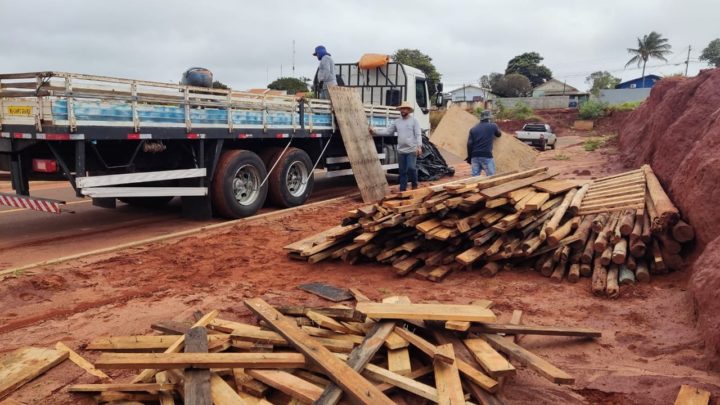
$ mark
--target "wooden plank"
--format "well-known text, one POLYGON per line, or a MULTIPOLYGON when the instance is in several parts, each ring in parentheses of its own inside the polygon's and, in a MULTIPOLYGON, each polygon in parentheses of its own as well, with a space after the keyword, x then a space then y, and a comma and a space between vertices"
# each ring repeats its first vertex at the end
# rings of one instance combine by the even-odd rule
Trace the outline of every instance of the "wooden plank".
POLYGON ((485 323, 471 326, 470 331, 476 333, 499 333, 511 335, 524 335, 522 334, 535 335, 562 336, 589 337, 594 338, 601 337, 601 331, 583 328, 574 328, 547 326, 513 325, 514 324, 499 324, 485 323))
POLYGON ((369 128, 366 114, 359 93, 353 88, 349 87, 331 86, 328 90, 332 106, 354 176, 357 182, 364 202, 370 203, 384 199, 388 185, 381 165, 373 138, 368 133, 369 128))
POLYGON ((25 347, 16 350, 7 354, 0 359, 0 398, 4 397, 20 387, 63 361, 69 357, 69 352, 43 348, 25 347))
POLYGON ((99 378, 103 381, 107 381, 108 382, 113 380, 109 376, 101 371, 96 369, 95 366, 77 353, 61 342, 57 342, 55 348, 60 351, 66 351, 68 354, 70 360, 90 374, 95 376, 99 378))
MULTIPOLYGON (((189 368, 184 371, 184 386, 183 393, 185 402, 189 404, 206 405, 212 405, 210 379, 210 372, 209 368, 194 368, 189 368)), ((185 353, 208 353, 207 333, 205 327, 200 326, 191 328, 185 336, 185 353)))
MULTIPOLYGON (((443 362, 433 362, 435 375, 436 387, 438 394, 438 404, 445 405, 464 405, 465 401, 457 363, 454 361, 450 364, 443 362)), ((452 344, 446 344, 437 346, 437 350, 443 352, 447 358, 455 358, 454 352, 452 344)))
MULTIPOLYGON (((132 350, 141 351, 166 349, 176 341, 182 335, 139 335, 137 336, 116 336, 95 338, 87 345, 86 350, 93 350, 110 351, 117 350, 132 350)), ((214 345, 218 343, 229 339, 231 335, 224 334, 210 334, 207 336, 209 345, 214 345)))
POLYGON ((408 377, 398 374, 378 366, 371 364, 369 364, 363 372, 363 375, 367 377, 396 387, 431 401, 438 402, 438 393, 436 388, 420 382, 412 378, 412 376, 408 377))
POLYGON ((403 375, 409 375, 412 371, 410 357, 408 348, 401 348, 403 349, 391 350, 387 350, 388 368, 389 370, 398 374, 403 375))
MULTIPOLYGON (((204 327, 219 315, 219 310, 212 310, 206 314, 193 324, 192 327, 196 327, 200 326, 204 327)), ((149 382, 156 372, 156 370, 150 369, 145 369, 131 381, 132 383, 149 382)), ((164 353, 177 353, 181 351, 184 345, 185 335, 184 335, 166 349, 164 353)))
POLYGON ((163 369, 181 369, 191 367, 214 368, 296 368, 305 366, 305 357, 298 353, 229 353, 224 353, 102 353, 96 363, 97 367, 112 369, 136 369, 146 367, 153 367, 163 369))
POLYGON ((310 403, 315 403, 320 397, 323 392, 322 388, 285 371, 277 370, 258 370, 250 369, 245 372, 250 376, 286 394, 303 402, 310 403))
MULTIPOLYGON (((471 323, 466 321, 447 321, 445 324, 445 328, 450 330, 465 331, 469 330, 471 323)), ((476 305, 480 306, 484 308, 491 308, 493 304, 493 301, 484 299, 479 299, 481 300, 476 300, 471 303, 472 305, 476 305)))
MULTIPOLYGON (((172 393, 164 392, 160 392, 158 399, 161 405, 175 405, 174 397, 172 393)), ((167 372, 159 372, 155 374, 155 378, 156 382, 160 384, 164 384, 169 383, 168 376, 167 372)))
MULTIPOLYGON (((582 185, 576 180, 566 180, 552 179, 539 182, 532 184, 533 187, 546 193, 553 194, 560 194, 582 185)), ((587 181, 580 181, 584 183, 587 181)))
POLYGON ((423 338, 403 328, 395 327, 395 332, 411 344, 416 347, 434 360, 442 362, 450 363, 455 361, 454 357, 448 357, 445 352, 439 351, 436 346, 423 338))
MULTIPOLYGON (((347 365, 357 372, 361 372, 369 363, 386 340, 395 327, 395 323, 391 321, 387 321, 374 324, 372 329, 368 333, 362 343, 352 351, 347 361, 347 365)), ((342 389, 333 383, 326 387, 314 405, 333 405, 338 403, 342 395, 342 389)), ((404 349, 398 349, 407 352, 406 348, 404 349)))
POLYGON ((293 322, 289 320, 260 298, 245 300, 245 305, 258 316, 264 320, 279 333, 285 337, 295 348, 304 354, 319 367, 324 370, 325 374, 329 377, 348 394, 351 400, 366 404, 393 404, 393 402, 374 386, 367 381, 348 365, 337 358, 330 352, 307 335, 293 322))
POLYGON ((493 334, 481 334, 480 337, 487 341, 493 348, 504 353, 513 359, 534 370, 544 377, 552 382, 559 384, 574 384, 574 378, 565 372, 559 369, 544 359, 510 341, 505 339, 501 336, 493 334))
POLYGON ((539 210, 544 203, 550 199, 550 193, 537 193, 525 203, 524 210, 529 211, 539 210))
POLYGON ((499 388, 498 382, 490 377, 479 371, 481 367, 474 358, 470 352, 460 339, 452 333, 435 329, 430 331, 437 342, 441 344, 452 344, 454 349, 459 371, 463 374, 467 387, 475 398, 482 403, 496 403, 499 401, 493 401, 494 397, 488 394, 496 392, 499 388))
POLYGON ((306 315, 311 320, 318 325, 324 328, 329 329, 338 333, 353 333, 349 328, 337 321, 331 318, 313 311, 309 311, 306 315))
POLYGON ((216 405, 244 405, 250 403, 250 402, 244 400, 240 393, 236 392, 228 383, 215 373, 213 372, 210 377, 210 382, 212 402, 216 405))
POLYGON ((311 311, 333 318, 337 320, 353 322, 365 322, 366 316, 360 312, 352 308, 320 307, 288 306, 278 307, 278 311, 285 315, 294 316, 305 316, 307 312, 311 311))
POLYGON ((492 311, 488 309, 473 305, 433 304, 394 304, 361 302, 357 304, 356 309, 364 313, 369 317, 376 319, 402 319, 456 321, 485 322, 494 322, 496 318, 492 311))
POLYGON ((495 378, 498 378, 502 376, 515 374, 515 370, 514 366, 496 351, 485 341, 481 339, 474 338, 470 339, 465 339, 464 343, 484 370, 491 376, 495 378))
POLYGON ((166 384, 154 383, 139 383, 135 384, 121 383, 105 383, 103 384, 80 384, 70 385, 67 389, 68 392, 106 392, 110 391, 123 392, 151 392, 155 391, 170 392, 176 389, 175 384, 165 383, 166 384))
POLYGON ((511 181, 495 186, 486 189, 480 190, 480 194, 489 199, 498 197, 504 194, 533 184, 554 177, 558 174, 554 172, 548 172, 529 177, 511 181))
POLYGON ((676 405, 705 405, 709 404, 711 393, 708 391, 695 387, 689 385, 683 384, 680 389, 678 393, 677 397, 674 403, 676 405))

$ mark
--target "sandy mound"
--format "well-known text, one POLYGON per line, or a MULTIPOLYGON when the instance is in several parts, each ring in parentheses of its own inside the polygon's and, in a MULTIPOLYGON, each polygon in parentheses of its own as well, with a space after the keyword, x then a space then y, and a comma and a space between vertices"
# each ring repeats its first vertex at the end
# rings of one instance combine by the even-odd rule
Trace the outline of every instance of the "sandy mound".
MULTIPOLYGON (((478 118, 460 108, 455 107, 448 110, 429 139, 439 148, 451 153, 463 160, 467 157, 467 142, 469 130, 478 123, 478 118)), ((510 134, 504 133, 501 137, 494 140, 493 153, 498 173, 507 172, 515 170, 525 170, 535 167, 535 160, 538 154, 534 149, 519 141, 510 134)))
POLYGON ((720 361, 720 300, 718 296, 720 289, 720 210, 717 206, 720 196, 720 85, 720 69, 704 70, 696 77, 688 79, 664 79, 655 86, 646 102, 628 117, 619 134, 620 148, 625 159, 632 164, 650 163, 677 206, 695 228, 697 243, 693 257, 698 257, 694 263, 690 284, 698 310, 700 325, 704 331, 708 348, 716 359, 720 361))

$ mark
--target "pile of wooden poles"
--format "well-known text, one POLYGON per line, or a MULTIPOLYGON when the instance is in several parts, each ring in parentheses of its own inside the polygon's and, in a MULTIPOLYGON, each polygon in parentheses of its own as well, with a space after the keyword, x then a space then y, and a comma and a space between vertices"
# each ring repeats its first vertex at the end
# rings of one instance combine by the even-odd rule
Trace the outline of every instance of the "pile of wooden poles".
POLYGON ((694 239, 693 229, 683 221, 649 166, 636 170, 595 180, 555 180, 556 174, 542 168, 490 177, 477 177, 391 195, 381 202, 353 210, 340 225, 285 247, 291 258, 313 263, 334 258, 348 262, 373 261, 392 265, 400 277, 412 273, 417 277, 439 282, 454 270, 477 267, 482 276, 493 276, 502 270, 520 266, 534 268, 543 275, 557 281, 577 282, 580 277, 592 277, 592 290, 599 295, 618 296, 619 285, 649 280, 651 274, 660 274, 682 268, 681 244, 694 239))

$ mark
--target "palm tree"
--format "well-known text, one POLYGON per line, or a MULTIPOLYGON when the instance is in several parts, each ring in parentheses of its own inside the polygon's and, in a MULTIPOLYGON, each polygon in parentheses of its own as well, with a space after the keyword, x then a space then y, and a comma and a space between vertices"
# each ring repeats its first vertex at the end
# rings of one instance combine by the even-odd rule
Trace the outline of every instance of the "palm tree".
POLYGON ((646 35, 642 38, 637 38, 638 44, 638 48, 628 48, 628 52, 634 56, 627 62, 626 67, 636 63, 639 68, 642 64, 642 87, 645 87, 645 69, 647 61, 651 58, 656 58, 667 62, 666 55, 671 53, 671 45, 667 43, 667 39, 662 37, 659 33, 652 31, 651 33, 646 35))

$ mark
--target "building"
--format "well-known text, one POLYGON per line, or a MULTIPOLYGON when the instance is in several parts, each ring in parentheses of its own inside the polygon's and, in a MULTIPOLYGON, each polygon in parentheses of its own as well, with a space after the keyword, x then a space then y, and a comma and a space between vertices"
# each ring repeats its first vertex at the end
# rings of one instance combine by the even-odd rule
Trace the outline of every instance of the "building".
POLYGON ((580 91, 576 88, 566 83, 553 78, 550 79, 550 80, 534 88, 531 96, 535 98, 542 97, 567 96, 569 97, 568 108, 576 108, 582 102, 586 101, 589 97, 589 93, 580 91))
POLYGON ((485 101, 492 98, 492 94, 489 89, 485 89, 478 85, 471 84, 449 91, 451 101, 456 102, 472 102, 485 101))
POLYGON ((656 75, 646 75, 644 78, 644 82, 642 77, 626 81, 619 84, 614 87, 617 89, 624 89, 647 88, 652 88, 656 82, 662 78, 656 75))

